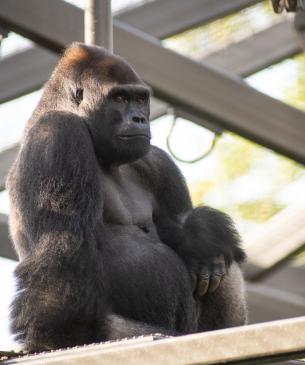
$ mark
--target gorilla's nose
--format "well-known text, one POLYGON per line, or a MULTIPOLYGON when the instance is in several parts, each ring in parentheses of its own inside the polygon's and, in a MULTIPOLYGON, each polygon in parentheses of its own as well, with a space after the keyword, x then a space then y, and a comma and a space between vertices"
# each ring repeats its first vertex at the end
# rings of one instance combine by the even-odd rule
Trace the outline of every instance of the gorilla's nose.
POLYGON ((132 117, 132 121, 139 124, 145 124, 147 123, 147 119, 145 117, 133 116, 132 117))

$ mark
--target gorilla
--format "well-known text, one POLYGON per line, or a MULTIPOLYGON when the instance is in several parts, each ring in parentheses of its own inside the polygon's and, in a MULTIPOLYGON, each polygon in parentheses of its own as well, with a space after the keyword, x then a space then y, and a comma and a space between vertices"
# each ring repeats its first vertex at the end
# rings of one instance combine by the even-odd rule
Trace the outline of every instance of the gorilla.
POLYGON ((150 89, 126 61, 100 47, 74 43, 67 49, 46 85, 41 99, 26 127, 18 156, 11 169, 7 184, 11 202, 10 233, 20 260, 15 272, 18 290, 11 307, 11 329, 25 350, 34 352, 154 333, 169 335, 180 335, 246 324, 247 317, 243 282, 240 266, 245 257, 238 234, 230 218, 225 214, 206 206, 193 208, 185 182, 179 170, 166 153, 150 144, 149 107, 150 89))

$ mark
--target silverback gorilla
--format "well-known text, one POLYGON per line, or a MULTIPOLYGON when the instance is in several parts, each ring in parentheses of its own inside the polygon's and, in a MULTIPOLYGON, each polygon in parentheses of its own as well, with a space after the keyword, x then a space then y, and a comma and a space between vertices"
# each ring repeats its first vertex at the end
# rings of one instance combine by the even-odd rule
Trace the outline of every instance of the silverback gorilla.
POLYGON ((166 153, 150 144, 149 109, 150 90, 126 61, 98 47, 75 43, 67 49, 46 86, 42 98, 27 125, 19 154, 9 174, 8 183, 11 205, 10 228, 14 244, 21 261, 16 270, 18 292, 12 304, 11 321, 12 332, 28 351, 38 351, 159 332, 170 335, 185 334, 245 324, 246 316, 243 283, 239 266, 245 256, 239 245, 239 238, 229 216, 206 206, 193 209, 183 177, 166 153))

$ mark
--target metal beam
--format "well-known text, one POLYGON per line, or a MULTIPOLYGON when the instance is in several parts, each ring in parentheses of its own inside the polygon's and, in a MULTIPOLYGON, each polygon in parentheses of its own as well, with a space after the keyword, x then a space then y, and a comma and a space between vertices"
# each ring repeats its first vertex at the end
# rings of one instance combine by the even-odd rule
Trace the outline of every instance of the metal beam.
POLYGON ((141 341, 134 340, 85 346, 81 348, 63 350, 17 358, 7 363, 22 364, 67 364, 71 365, 78 364, 99 364, 110 365, 123 363, 127 365, 174 365, 179 364, 184 365, 199 364, 203 365, 214 364, 261 364, 272 363, 277 360, 284 359, 294 359, 305 355, 305 341, 304 337, 305 317, 253 325, 191 335, 155 340, 151 337, 145 338, 141 341))
POLYGON ((58 61, 58 56, 54 53, 40 47, 34 47, 5 58, 0 61, 0 103, 5 102, 29 93, 38 89, 47 81, 58 61))
POLYGON ((285 59, 293 56, 301 52, 301 48, 294 29, 293 23, 286 20, 282 22, 274 25, 239 42, 234 43, 223 49, 207 56, 203 61, 232 73, 245 77, 259 71, 285 59))
POLYGON ((244 8, 255 4, 261 1, 261 0, 198 0, 156 0, 142 4, 139 6, 128 10, 124 10, 120 13, 116 15, 117 19, 155 37, 162 39, 194 27, 205 24, 214 20, 238 11, 244 8))
POLYGON ((260 285, 247 283, 246 287, 247 289, 247 301, 249 317, 249 323, 257 323, 288 318, 291 318, 304 315, 305 311, 305 299, 303 296, 297 295, 285 290, 278 290, 266 285, 258 284, 260 285))
POLYGON ((262 278, 305 247, 305 206, 299 206, 295 207, 291 206, 276 215, 263 225, 261 229, 257 229, 255 232, 244 238, 245 246, 249 260, 249 263, 245 269, 245 275, 248 280, 260 280, 262 278))
MULTIPOLYGON (((141 6, 124 9, 120 12, 115 14, 115 18, 132 26, 161 39, 188 29, 200 24, 204 24, 262 1, 263 0, 227 0, 224 2, 221 0, 189 0, 186 2, 183 0, 157 0, 139 5, 141 6)), ((58 9, 60 13, 60 21, 66 21, 66 32, 70 34, 70 41, 74 40, 72 34, 75 32, 73 23, 75 18, 76 23, 79 23, 82 15, 81 10, 75 11, 73 16, 65 18, 64 10, 67 8, 64 3, 58 9)), ((35 20, 40 17, 39 13, 34 10, 35 20)), ((52 7, 52 11, 50 16, 57 12, 56 7, 52 7)), ((14 25, 19 29, 18 23, 14 25)), ((49 43, 53 44, 52 39, 49 43)), ((51 23, 49 18, 48 24, 51 23)), ((56 41, 54 46, 57 47, 56 41)))
MULTIPOLYGON (((114 18, 125 22, 137 28, 154 36, 162 38, 169 36, 193 27, 197 25, 206 23, 232 13, 259 2, 263 0, 226 0, 225 2, 221 0, 188 0, 187 2, 183 0, 156 0, 158 1, 149 2, 139 7, 123 11, 114 18)), ((57 51, 62 47, 56 40, 64 28, 68 39, 67 44, 75 40, 82 40, 83 27, 76 29, 75 24, 80 24, 83 20, 82 9, 75 7, 73 14, 65 11, 72 5, 57 1, 52 2, 48 5, 49 14, 43 14, 37 9, 30 9, 25 14, 34 16, 33 21, 39 23, 42 28, 52 26, 54 18, 63 25, 60 29, 52 28, 55 37, 43 37, 27 28, 26 23, 21 22, 9 21, 10 28, 18 33, 22 29, 23 35, 30 38, 38 43, 43 42, 43 45, 57 51)), ((20 5, 18 0, 4 0, 7 12, 3 9, 2 15, 9 15, 9 12, 17 9, 20 5)), ((1 20, 6 23, 4 19, 1 20)))
POLYGON ((56 52, 61 52, 65 45, 77 40, 84 41, 84 14, 83 10, 77 7, 60 0, 55 0, 51 1, 45 0, 30 0, 25 2, 17 0, 1 0, 0 17, 0 23, 11 30, 16 32, 47 48, 56 52))
MULTIPOLYGON (((254 35, 237 43, 232 44, 222 50, 209 55, 201 60, 204 62, 213 65, 234 74, 245 77, 250 75, 286 58, 299 53, 301 49, 294 32, 291 23, 284 21, 254 35)), ((58 60, 58 58, 54 53, 39 47, 34 47, 0 60, 0 103, 2 103, 28 93, 41 87, 48 79, 58 60)), ((152 108, 152 119, 159 117, 167 112, 168 106, 164 103, 154 101, 152 108)))
POLYGON ((266 277, 264 279, 263 283, 267 286, 280 290, 295 294, 299 296, 303 296, 305 299, 305 284, 304 286, 305 278, 305 269, 304 265, 296 264, 294 260, 290 260, 292 261, 282 267, 266 277))
MULTIPOLYGON (((142 4, 140 6, 124 9, 115 15, 115 19, 119 20, 153 36, 162 39, 194 27, 200 24, 202 25, 260 2, 263 0, 227 0, 224 2, 221 0, 190 0, 186 2, 183 0, 156 0, 142 4)), ((67 26, 66 32, 70 35, 70 41, 73 41, 73 17, 67 16, 67 26)), ((82 11, 78 9, 74 13, 77 24, 80 20, 82 11)), ((63 12, 67 7, 63 4, 59 9, 61 13, 61 19, 65 17, 63 12)), ((18 32, 19 27, 16 22, 14 27, 12 24, 10 26, 18 32)), ((53 44, 52 38, 49 42, 58 50, 58 43, 53 44)), ((57 11, 53 6, 51 15, 57 11)), ((40 17, 37 11, 35 21, 40 17)), ((48 38, 43 40, 48 42, 48 38)))
MULTIPOLYGON (((116 18, 153 35, 161 38, 165 37, 167 33, 162 29, 166 28, 170 25, 172 35, 181 31, 181 18, 178 23, 170 21, 173 15, 173 8, 176 15, 182 16, 185 29, 193 26, 194 12, 196 17, 200 16, 200 22, 203 23, 225 15, 231 12, 237 11, 258 1, 248 0, 229 0, 225 3, 221 1, 217 0, 212 3, 208 0, 191 0, 187 2, 182 0, 178 0, 163 1, 159 0, 157 1, 145 3, 138 7, 121 11, 116 18), (198 11, 199 6, 202 8, 206 8, 205 11, 198 11), (174 6, 169 8, 169 4, 174 1, 174 6)), ((0 62, 0 103, 7 101, 25 94, 34 90, 42 86, 48 78, 51 72, 56 65, 57 59, 53 53, 46 50, 36 47, 6 58, 0 62)), ((238 58, 243 53, 242 49, 237 55, 237 61, 235 54, 228 49, 225 53, 234 59, 228 60, 228 64, 244 65, 238 58)), ((212 63, 221 64, 222 54, 221 52, 211 59, 212 63)), ((294 44, 290 38, 289 42, 284 42, 277 47, 280 51, 287 44, 294 44)), ((262 37, 267 44, 269 37, 266 32, 262 37)), ((255 72, 263 67, 259 65, 258 69, 250 69, 251 73, 255 72)), ((160 109, 161 105, 156 106, 160 110, 165 111, 167 107, 160 109)), ((266 50, 269 58, 270 48, 269 46, 266 50)), ((253 65, 248 60, 247 65, 253 65)), ((162 113, 156 112, 159 117, 162 113)), ((259 45, 254 48, 259 50, 259 45)), ((277 37, 280 41, 283 37, 277 37)), ((236 74, 239 74, 237 66, 236 74)), ((252 49, 250 44, 248 49, 252 49)), ((252 61, 253 57, 249 59, 252 61)), ((209 57, 207 60, 209 64, 209 57)))
MULTIPOLYGON (((171 104, 181 106, 199 118, 206 119, 256 142, 262 144, 288 156, 300 162, 305 163, 305 151, 304 147, 305 131, 305 113, 288 106, 251 88, 240 80, 198 63, 164 48, 153 38, 137 31, 116 21, 114 29, 114 47, 116 52, 128 60, 145 80, 154 88, 156 96, 171 104)), ((58 0, 51 1, 45 0, 29 0, 25 3, 17 0, 2 0, 0 11, 0 20, 21 33, 54 49, 61 50, 65 45, 73 40, 83 40, 82 30, 83 26, 82 11, 71 5, 58 0), (70 23, 72 19, 74 33, 70 32, 70 23)))
MULTIPOLYGON (((224 69, 229 72, 235 73, 241 76, 247 76, 297 53, 301 51, 290 23, 284 21, 238 43, 235 43, 222 50, 207 56, 202 61, 224 69)), ((34 47, 21 53, 15 54, 0 61, 0 103, 13 99, 39 88, 46 82, 55 66, 58 59, 53 53, 45 49, 38 47, 34 47)), ((151 120, 160 117, 168 112, 169 105, 154 98, 151 99, 151 120)), ((194 122, 200 124, 204 121, 198 121, 196 117, 188 112, 188 118, 194 122)), ((215 126, 207 125, 211 130, 215 130, 215 126)), ((187 115, 185 110, 181 113, 187 115)))

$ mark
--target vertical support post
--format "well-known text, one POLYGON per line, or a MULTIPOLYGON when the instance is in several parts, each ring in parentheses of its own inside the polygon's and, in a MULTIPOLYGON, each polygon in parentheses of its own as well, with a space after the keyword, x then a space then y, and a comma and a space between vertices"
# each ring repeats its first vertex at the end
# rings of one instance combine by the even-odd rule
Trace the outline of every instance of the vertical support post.
POLYGON ((111 52, 113 52, 113 30, 112 19, 111 4, 111 0, 87 0, 87 5, 85 11, 85 42, 88 44, 94 44, 105 47, 107 49, 111 52))

